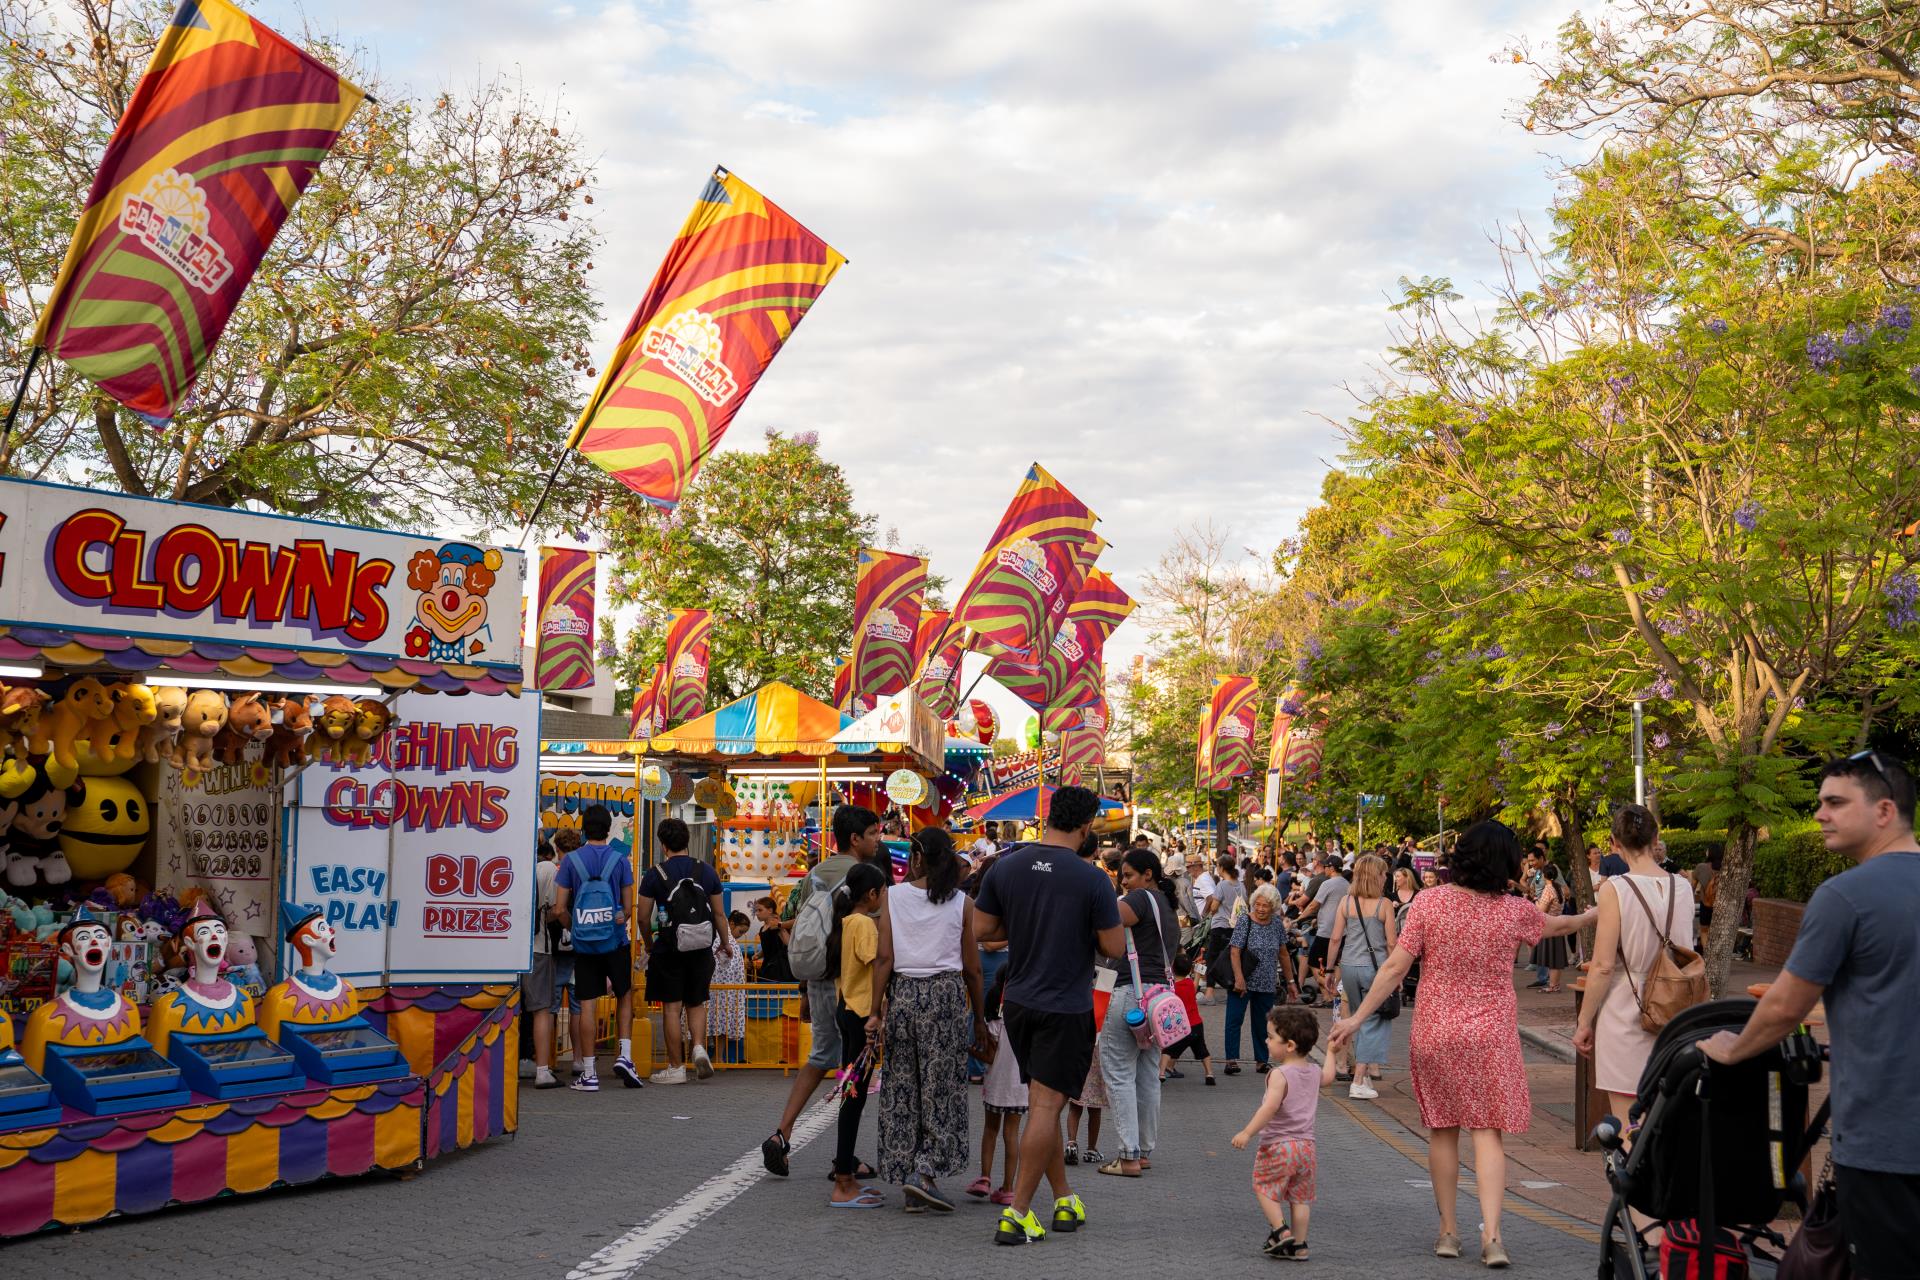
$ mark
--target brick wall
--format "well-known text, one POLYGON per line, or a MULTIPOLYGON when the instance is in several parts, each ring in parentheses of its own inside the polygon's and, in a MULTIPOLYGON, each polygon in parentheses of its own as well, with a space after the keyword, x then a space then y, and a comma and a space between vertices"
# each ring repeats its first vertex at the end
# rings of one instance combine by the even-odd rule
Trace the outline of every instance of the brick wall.
POLYGON ((1752 910, 1753 930, 1753 962, 1763 967, 1775 968, 1783 965, 1790 954, 1800 926, 1805 904, 1779 899, 1755 899, 1752 910))

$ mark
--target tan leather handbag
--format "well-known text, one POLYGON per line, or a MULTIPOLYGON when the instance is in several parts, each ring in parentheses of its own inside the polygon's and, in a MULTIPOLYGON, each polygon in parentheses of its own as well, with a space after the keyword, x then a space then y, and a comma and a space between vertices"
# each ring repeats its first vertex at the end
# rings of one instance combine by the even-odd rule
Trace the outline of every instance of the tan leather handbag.
POLYGON ((1647 1031, 1657 1033, 1682 1011, 1707 1000, 1709 989, 1704 959, 1699 953, 1677 945, 1671 939, 1677 888, 1670 877, 1665 927, 1656 923, 1649 904, 1631 876, 1619 877, 1632 891, 1659 937, 1660 948, 1642 986, 1634 988, 1631 966, 1625 966, 1629 984, 1639 1003, 1641 1026, 1647 1031))

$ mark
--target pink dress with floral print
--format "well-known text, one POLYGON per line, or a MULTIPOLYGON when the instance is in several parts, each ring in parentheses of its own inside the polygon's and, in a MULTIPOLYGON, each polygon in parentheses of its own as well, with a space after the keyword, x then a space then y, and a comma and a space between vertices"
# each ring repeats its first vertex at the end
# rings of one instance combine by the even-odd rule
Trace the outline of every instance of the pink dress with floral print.
POLYGON ((1421 891, 1412 903, 1397 944, 1422 960, 1410 1045, 1411 1076, 1423 1123, 1430 1129, 1458 1127, 1520 1133, 1530 1127, 1530 1098, 1518 1032, 1513 973, 1517 949, 1540 941, 1543 920, 1537 908, 1523 897, 1488 895, 1449 885, 1421 891))

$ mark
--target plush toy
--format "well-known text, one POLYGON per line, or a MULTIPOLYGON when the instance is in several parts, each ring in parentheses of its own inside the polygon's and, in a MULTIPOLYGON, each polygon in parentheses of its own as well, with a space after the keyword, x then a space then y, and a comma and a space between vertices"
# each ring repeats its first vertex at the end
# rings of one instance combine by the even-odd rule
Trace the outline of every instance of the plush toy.
POLYGON ((228 703, 224 695, 214 690, 198 690, 190 693, 182 718, 182 734, 175 758, 176 765, 184 770, 205 773, 214 763, 214 740, 228 722, 228 703))
POLYGON ((390 708, 380 701, 369 699, 356 701, 353 732, 343 742, 343 753, 348 763, 358 765, 371 763, 377 742, 393 723, 393 714, 390 708))
POLYGON ((139 884, 134 877, 124 872, 119 872, 106 877, 103 887, 110 898, 114 908, 123 910, 132 908, 137 904, 142 895, 139 884))
POLYGON ((110 692, 113 700, 113 718, 120 731, 116 741, 116 753, 121 759, 131 761, 139 754, 139 746, 143 730, 156 721, 158 713, 157 697, 154 688, 143 683, 126 682, 113 686, 110 692))
POLYGON ((171 761, 176 758, 183 726, 183 717, 189 698, 188 690, 178 686, 160 686, 154 690, 156 713, 154 721, 141 730, 138 746, 140 757, 148 763, 155 763, 164 758, 171 761))
POLYGON ((0 892, 0 902, 14 930, 19 933, 30 934, 35 930, 37 921, 33 907, 22 899, 0 892))
POLYGON ((274 701, 272 705, 274 728, 267 742, 263 759, 268 763, 284 768, 295 766, 303 762, 306 740, 313 727, 313 718, 308 699, 301 695, 288 695, 274 701))
POLYGON ((214 905, 209 891, 201 886, 191 886, 179 891, 177 898, 181 909, 191 915, 196 909, 199 903, 206 902, 210 908, 214 905))
POLYGON ((79 790, 57 786, 44 770, 37 775, 33 785, 18 798, 10 824, 11 842, 6 874, 9 883, 19 886, 31 884, 35 875, 49 885, 65 884, 73 877, 59 842, 69 803, 80 799, 79 790))
POLYGON ((221 973, 234 985, 247 990, 257 997, 265 993, 265 985, 258 964, 257 946, 253 937, 243 933, 229 934, 227 953, 221 960, 221 973))
POLYGON ((248 693, 236 697, 231 701, 226 725, 214 742, 214 754, 221 762, 229 765, 242 763, 248 746, 266 741, 273 732, 271 712, 258 693, 248 693))
POLYGON ((356 716, 355 702, 345 696, 336 694, 323 698, 306 744, 306 756, 310 759, 338 762, 344 759, 345 740, 354 727, 356 716))
POLYGON ((117 940, 123 942, 140 942, 143 938, 142 923, 137 916, 129 913, 120 916, 118 920, 117 933, 117 940))
POLYGON ((112 703, 105 686, 96 677, 84 676, 75 680, 42 717, 43 740, 35 745, 34 754, 48 754, 68 776, 77 775, 79 765, 74 743, 82 736, 92 737, 101 721, 111 722, 112 703))

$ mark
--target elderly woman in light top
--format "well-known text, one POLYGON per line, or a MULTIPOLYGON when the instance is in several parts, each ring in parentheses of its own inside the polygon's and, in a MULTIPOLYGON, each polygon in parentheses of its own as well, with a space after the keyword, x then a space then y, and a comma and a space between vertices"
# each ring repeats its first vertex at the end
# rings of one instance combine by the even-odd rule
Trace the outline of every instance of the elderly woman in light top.
POLYGON ((1280 910, 1280 894, 1270 882, 1256 888, 1247 913, 1240 916, 1233 928, 1226 950, 1231 968, 1231 989, 1226 1008, 1226 1075, 1239 1074, 1238 1053, 1243 1019, 1251 1014, 1253 1051, 1259 1073, 1264 1074, 1270 1069, 1266 1034, 1267 1020, 1279 983, 1279 962, 1285 953, 1286 929, 1280 910))

